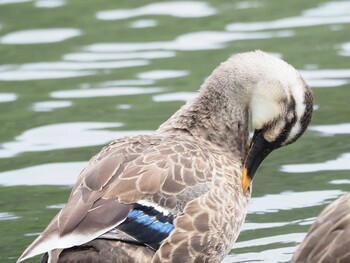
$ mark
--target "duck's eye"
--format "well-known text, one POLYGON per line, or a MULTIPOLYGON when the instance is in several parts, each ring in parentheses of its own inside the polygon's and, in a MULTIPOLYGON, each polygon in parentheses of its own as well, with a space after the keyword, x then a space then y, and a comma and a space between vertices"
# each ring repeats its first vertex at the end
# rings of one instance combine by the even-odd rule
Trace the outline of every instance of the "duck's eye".
POLYGON ((265 158, 271 151, 270 149, 265 149, 263 153, 263 157, 265 158))

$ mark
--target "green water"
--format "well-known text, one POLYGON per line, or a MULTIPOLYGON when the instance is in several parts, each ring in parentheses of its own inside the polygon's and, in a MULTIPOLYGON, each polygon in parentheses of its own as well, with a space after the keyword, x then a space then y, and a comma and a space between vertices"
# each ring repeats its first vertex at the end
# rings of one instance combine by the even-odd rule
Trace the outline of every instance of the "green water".
MULTIPOLYGON (((184 100, 157 102, 153 96, 169 93, 197 91, 204 78, 222 61, 234 53, 258 49, 279 54, 288 62, 307 74, 313 72, 318 76, 305 79, 315 84, 315 79, 323 83, 323 87, 314 87, 315 103, 318 107, 312 121, 312 126, 349 123, 350 73, 340 77, 327 77, 327 73, 317 72, 322 69, 339 70, 349 69, 350 57, 339 55, 342 44, 350 41, 350 22, 330 23, 331 17, 348 16, 341 6, 336 8, 333 14, 317 15, 324 22, 310 26, 301 22, 301 26, 248 31, 245 26, 250 22, 273 21, 289 17, 307 17, 305 10, 334 10, 321 6, 330 2, 316 0, 306 1, 207 1, 208 12, 214 10, 216 14, 190 17, 148 14, 117 20, 102 20, 95 17, 99 11, 138 8, 152 2, 146 1, 76 0, 58 1, 46 0, 59 6, 52 8, 39 7, 44 1, 30 1, 8 4, 0 0, 0 128, 0 181, 5 172, 47 164, 88 161, 108 141, 92 143, 93 138, 86 137, 86 141, 74 148, 59 147, 70 135, 70 129, 57 130, 52 139, 33 141, 33 137, 17 138, 27 132, 37 128, 53 124, 90 122, 123 123, 123 127, 105 128, 101 130, 112 132, 127 131, 154 130, 184 103, 184 100), (114 68, 104 59, 76 62, 65 59, 64 55, 75 53, 94 54, 105 54, 87 50, 97 43, 131 43, 121 54, 162 51, 165 57, 149 59, 140 58, 124 59, 129 61, 140 60, 148 64, 131 67, 114 68), (72 28, 80 30, 80 35, 51 43, 6 43, 5 35, 23 30, 72 28), (122 85, 119 89, 141 88, 143 94, 118 96, 62 98, 53 98, 53 92, 74 90, 103 89, 108 81, 135 80, 145 83, 122 85), (146 79, 137 74, 155 70, 173 70, 177 72, 185 72, 185 76, 159 79, 152 76, 146 79), (42 111, 35 110, 35 103, 46 101, 69 101, 71 106, 42 111), (45 73, 55 71, 90 73, 85 76, 47 79, 45 73), (142 28, 131 28, 130 24, 141 19, 153 20, 154 26, 142 28), (14 101, 1 102, 1 93, 13 93, 18 96, 14 101), (155 48, 145 45, 137 50, 132 50, 132 43, 158 43, 155 48), (73 69, 66 64, 58 66, 52 62, 80 63, 81 70, 73 69), (243 23, 241 31, 228 31, 228 24, 243 23), (232 33, 244 33, 255 39, 236 40, 232 33), (342 85, 324 84, 325 79, 345 81, 342 85), (189 36, 186 42, 175 41, 180 36, 189 36), (194 32, 206 32, 201 39, 195 37, 194 32), (152 93, 147 93, 155 86, 163 89, 152 93), (87 63, 103 63, 85 69, 87 63), (222 34, 231 40, 218 41, 222 34), (50 63, 45 66, 32 65, 41 62, 50 63), (262 39, 256 35, 270 33, 262 39), (10 76, 14 72, 19 75, 10 78, 1 76, 10 76), (21 74, 31 76, 20 80, 21 74), (45 150, 45 144, 54 145, 45 150), (36 74, 38 79, 30 80, 36 74)), ((341 134, 324 136, 320 132, 309 130, 298 142, 271 155, 264 163, 254 181, 253 197, 257 199, 245 221, 253 227, 242 232, 237 245, 224 262, 286 262, 314 218, 329 201, 350 189, 347 168, 335 170, 331 167, 315 172, 286 173, 280 171, 281 165, 298 164, 325 163, 349 152, 350 138, 349 129, 341 134), (330 180, 347 180, 341 184, 331 184, 330 180), (266 208, 257 209, 259 202, 267 204, 266 208)), ((65 203, 70 190, 68 186, 31 186, 22 186, 21 180, 13 185, 0 187, 0 262, 14 262, 25 248, 59 210, 47 207, 65 203)), ((48 36, 44 34, 35 38, 34 42, 38 42, 48 36)), ((119 52, 105 50, 106 55, 119 52)), ((37 137, 49 135, 42 131, 37 137)), ((49 178, 51 170, 45 170, 49 178)), ((345 4, 350 1, 334 2, 345 4)), ((197 9, 193 14, 202 13, 197 9)), ((111 58, 108 62, 118 62, 111 58)))

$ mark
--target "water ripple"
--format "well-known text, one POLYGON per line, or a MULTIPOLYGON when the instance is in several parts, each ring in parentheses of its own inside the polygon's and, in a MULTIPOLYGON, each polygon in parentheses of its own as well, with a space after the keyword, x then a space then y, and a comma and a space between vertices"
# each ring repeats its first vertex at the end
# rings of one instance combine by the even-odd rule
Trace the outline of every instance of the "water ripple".
POLYGON ((19 219, 20 217, 15 215, 14 213, 6 212, 0 212, 0 221, 7 220, 12 220, 19 219))
POLYGON ((236 9, 243 9, 258 8, 263 6, 263 3, 260 1, 242 1, 240 2, 239 2, 235 5, 236 9))
POLYGON ((312 87, 336 87, 344 85, 350 83, 350 69, 316 69, 312 70, 300 70, 301 75, 304 77, 308 84, 312 87))
POLYGON ((118 96, 133 95, 144 94, 155 93, 160 92, 164 90, 164 88, 156 87, 149 88, 133 87, 111 87, 107 88, 84 89, 69 90, 55 91, 50 93, 50 97, 55 98, 65 98, 63 99, 70 98, 68 99, 75 98, 84 98, 101 97, 118 96))
POLYGON ((117 60, 119 61, 97 62, 46 62, 30 63, 19 65, 5 65, 1 66, 0 71, 0 81, 23 81, 32 80, 55 79, 66 78, 79 77, 97 74, 97 71, 90 71, 93 69, 116 69, 132 67, 144 66, 149 64, 149 60, 117 60))
POLYGON ((66 4, 65 1, 66 0, 37 0, 35 3, 35 7, 40 8, 55 8, 64 6, 66 4))
POLYGON ((346 184, 350 184, 350 180, 348 179, 342 179, 344 180, 338 179, 340 180, 332 180, 329 182, 330 184, 341 185, 346 184))
POLYGON ((198 93, 194 92, 177 92, 173 93, 168 93, 156 95, 153 96, 152 99, 157 102, 177 101, 188 101, 193 99, 198 96, 198 93))
POLYGON ((24 70, 77 70, 98 69, 116 69, 121 68, 134 67, 147 65, 150 63, 146 60, 118 60, 120 61, 102 62, 48 62, 30 63, 21 65, 20 68, 24 70))
POLYGON ((81 77, 95 74, 95 72, 93 71, 79 71, 57 70, 31 70, 15 69, 17 70, 12 70, 0 71, 0 81, 24 81, 33 80, 56 79, 61 79, 66 78, 81 77))
POLYGON ((153 59, 166 58, 175 57, 176 53, 172 51, 151 51, 147 52, 130 52, 114 53, 116 52, 110 53, 87 53, 89 52, 81 53, 75 53, 65 54, 63 57, 64 60, 78 61, 82 62, 95 61, 120 60, 139 59, 153 59))
POLYGON ((350 134, 350 123, 341 123, 343 124, 324 125, 315 125, 310 127, 309 130, 320 132, 322 135, 327 136, 331 136, 339 134, 350 134))
POLYGON ((8 171, 0 173, 0 185, 6 186, 29 185, 72 185, 75 183, 78 176, 80 172, 87 164, 87 162, 68 162, 66 163, 58 163, 44 164, 25 168, 8 171))
MULTIPOLYGON (((234 262, 236 263, 241 262, 248 263, 273 263, 288 262, 291 258, 296 249, 296 245, 292 247, 286 247, 271 249, 265 249, 261 251, 257 252, 243 253, 239 254, 229 255, 221 262, 223 263, 230 263, 234 262)), ((295 238, 296 242, 305 236, 305 234, 296 234, 295 236, 291 236, 295 238)))
POLYGON ((105 144, 114 139, 130 134, 134 134, 137 132, 125 131, 114 131, 102 130, 104 129, 122 127, 123 123, 84 122, 83 122, 74 122, 70 123, 61 123, 33 128, 24 132, 20 135, 16 137, 14 141, 4 143, 0 145, 0 158, 12 157, 20 153, 27 152, 48 151, 50 150, 74 148, 105 144))
POLYGON ((81 30, 74 28, 53 28, 49 29, 38 29, 26 30, 14 32, 9 33, 1 37, 0 38, 0 43, 3 44, 43 44, 60 42, 68 39, 74 37, 81 35, 81 30))
POLYGON ((161 79, 176 78, 181 77, 189 75, 189 71, 185 70, 152 70, 154 71, 150 71, 139 73, 137 76, 138 78, 143 79, 159 80, 161 79))
POLYGON ((23 3, 27 2, 31 2, 33 0, 0 0, 0 5, 11 4, 23 3))
POLYGON ((137 20, 130 23, 130 27, 133 28, 146 28, 153 27, 157 26, 158 22, 156 20, 152 19, 143 19, 141 20, 137 20))
POLYGON ((337 171, 350 170, 350 153, 345 153, 338 157, 337 159, 333 160, 326 161, 319 163, 301 164, 283 165, 280 170, 283 172, 292 173, 307 173, 311 172, 330 171, 337 171))
POLYGON ((339 55, 344 56, 350 56, 350 42, 346 42, 348 43, 343 43, 341 46, 341 50, 339 51, 338 52, 339 55))
POLYGON ((252 198, 252 201, 248 210, 248 213, 254 213, 258 214, 271 213, 277 212, 281 210, 291 210, 296 208, 300 208, 311 207, 324 204, 329 200, 332 200, 344 193, 339 190, 325 190, 323 191, 317 191, 295 192, 283 192, 279 194, 267 195, 260 197, 252 198))
POLYGON ((13 93, 0 93, 0 103, 7 102, 15 101, 17 98, 17 94, 13 93))
POLYGON ((199 32, 194 32, 181 35, 172 41, 152 42, 141 42, 137 43, 133 42, 127 43, 99 43, 90 45, 85 47, 85 51, 98 52, 132 52, 144 50, 181 50, 185 51, 219 49, 223 48, 225 43, 233 41, 253 39, 267 39, 275 37, 288 37, 293 36, 293 32, 289 31, 265 32, 249 32, 245 33, 241 32, 236 33, 219 31, 201 31, 199 32))
POLYGON ((259 246, 271 244, 276 243, 289 243, 298 242, 298 243, 302 241, 306 234, 302 233, 292 233, 290 234, 286 234, 282 235, 272 236, 262 238, 254 239, 248 241, 244 241, 236 243, 233 247, 235 249, 239 248, 243 248, 255 246, 259 246))
POLYGON ((103 20, 114 20, 127 19, 133 17, 143 16, 148 15, 167 15, 177 17, 186 18, 190 18, 203 17, 210 16, 216 14, 216 10, 208 5, 208 4, 203 2, 187 1, 178 1, 176 2, 161 2, 148 4, 144 6, 138 8, 132 9, 125 9, 113 10, 101 11, 96 14, 96 18, 103 20))
POLYGON ((39 112, 49 112, 54 110, 55 109, 69 107, 73 104, 71 101, 65 101, 61 100, 63 101, 47 101, 37 102, 33 104, 33 110, 39 112))
POLYGON ((324 3, 317 7, 304 11, 301 16, 291 17, 270 21, 251 22, 245 23, 233 23, 226 26, 226 30, 231 31, 255 31, 277 29, 295 28, 311 26, 328 25, 340 24, 345 23, 350 23, 349 9, 350 9, 350 1, 334 1, 332 2, 324 3))
POLYGON ((282 222, 264 223, 249 223, 245 222, 242 227, 241 232, 249 230, 253 230, 262 229, 272 228, 284 226, 290 224, 289 222, 282 222))

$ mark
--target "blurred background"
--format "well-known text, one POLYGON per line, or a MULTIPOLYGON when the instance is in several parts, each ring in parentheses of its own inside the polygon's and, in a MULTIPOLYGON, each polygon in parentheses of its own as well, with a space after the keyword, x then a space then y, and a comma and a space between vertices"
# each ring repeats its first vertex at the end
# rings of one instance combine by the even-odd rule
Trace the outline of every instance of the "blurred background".
POLYGON ((152 132, 187 100, 193 98, 203 81, 219 63, 235 53, 260 49, 282 58, 297 68, 315 92, 315 111, 311 126, 306 133, 296 144, 286 147, 271 155, 263 164, 254 180, 253 197, 246 221, 238 241, 223 262, 288 262, 316 216, 330 202, 350 189, 350 1, 300 0, 289 1, 273 0, 168 1, 86 0, 0 0, 0 248, 1 263, 14 262, 22 252, 44 228, 67 200, 71 187, 80 171, 92 156, 113 139, 128 135, 152 132))

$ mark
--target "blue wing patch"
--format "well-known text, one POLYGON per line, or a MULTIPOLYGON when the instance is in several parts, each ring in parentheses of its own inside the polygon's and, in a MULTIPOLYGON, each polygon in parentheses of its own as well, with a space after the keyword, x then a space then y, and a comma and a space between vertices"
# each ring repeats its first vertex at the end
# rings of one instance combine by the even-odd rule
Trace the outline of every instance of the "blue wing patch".
POLYGON ((126 220, 122 224, 117 227, 120 230, 133 237, 140 242, 150 247, 155 250, 159 248, 161 243, 164 239, 168 237, 169 233, 174 229, 173 221, 175 216, 171 214, 165 215, 153 207, 139 204, 135 203, 133 209, 128 213, 126 220))

